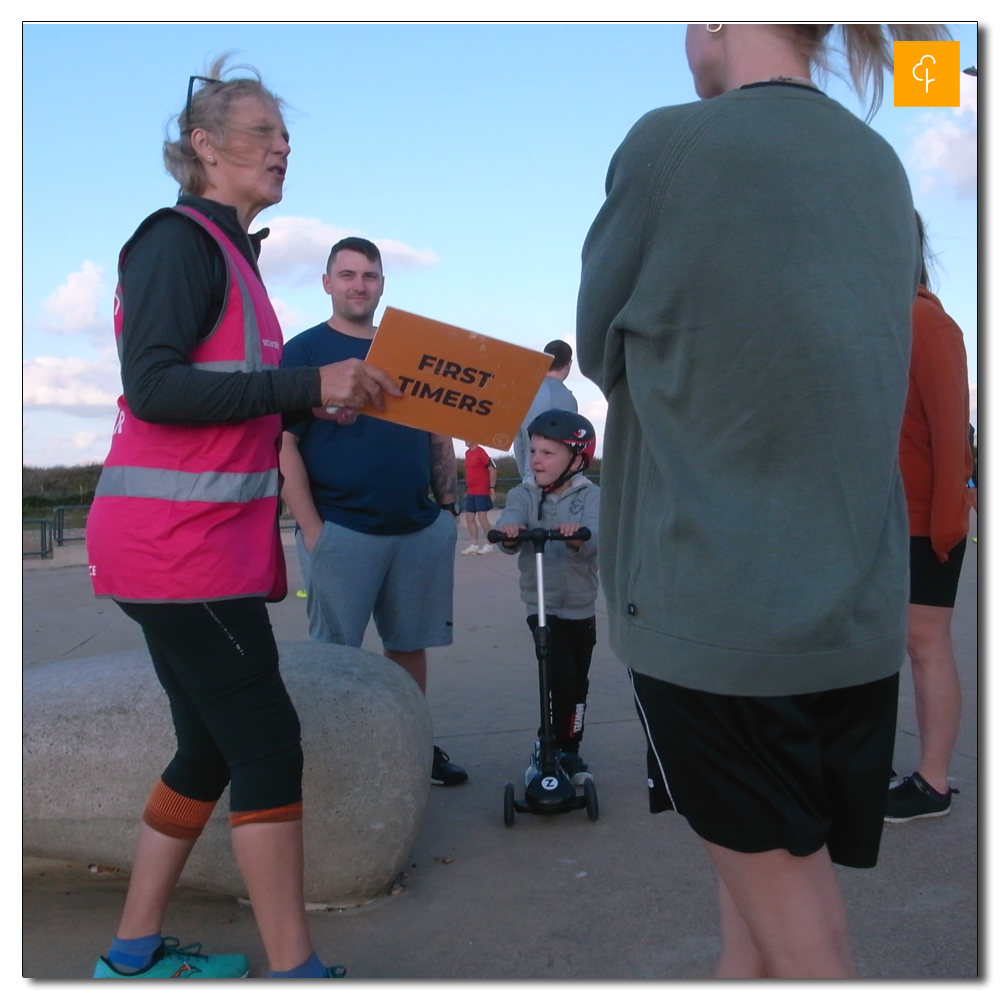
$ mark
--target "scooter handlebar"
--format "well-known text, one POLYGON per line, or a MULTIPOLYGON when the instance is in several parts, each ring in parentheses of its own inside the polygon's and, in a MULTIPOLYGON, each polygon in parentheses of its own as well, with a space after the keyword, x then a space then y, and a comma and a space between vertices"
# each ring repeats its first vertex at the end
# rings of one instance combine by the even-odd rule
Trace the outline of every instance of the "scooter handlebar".
POLYGON ((590 539, 592 534, 590 528, 582 527, 571 535, 564 535, 560 530, 537 527, 523 530, 516 536, 512 538, 495 529, 487 531, 487 540, 491 543, 514 542, 529 542, 542 546, 549 541, 586 541, 590 539))

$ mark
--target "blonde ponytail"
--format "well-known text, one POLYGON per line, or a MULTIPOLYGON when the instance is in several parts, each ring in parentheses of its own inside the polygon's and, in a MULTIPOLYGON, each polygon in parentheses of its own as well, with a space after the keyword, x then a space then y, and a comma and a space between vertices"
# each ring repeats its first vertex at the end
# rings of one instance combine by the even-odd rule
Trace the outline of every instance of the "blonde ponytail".
POLYGON ((812 63, 824 71, 829 71, 829 41, 834 29, 839 27, 842 38, 842 48, 851 82, 860 99, 864 100, 870 94, 867 120, 871 119, 879 108, 883 98, 885 72, 893 73, 894 65, 892 41, 922 41, 945 40, 951 37, 946 27, 939 24, 849 24, 834 25, 803 24, 791 26, 806 49, 812 63))

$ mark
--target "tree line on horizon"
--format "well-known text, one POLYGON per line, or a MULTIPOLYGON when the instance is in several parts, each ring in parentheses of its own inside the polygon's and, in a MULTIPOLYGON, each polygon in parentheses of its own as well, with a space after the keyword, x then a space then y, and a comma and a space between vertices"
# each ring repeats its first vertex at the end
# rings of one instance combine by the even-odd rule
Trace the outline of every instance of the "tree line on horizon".
MULTIPOLYGON (((88 504, 92 502, 98 479, 103 467, 102 463, 92 463, 84 465, 41 467, 22 465, 22 506, 31 509, 49 508, 62 505, 88 504)), ((517 479, 518 475, 514 456, 509 454, 494 459, 499 479, 517 479)), ((589 475, 600 476, 601 461, 598 457, 588 471, 589 475)), ((464 459, 459 456, 457 460, 459 480, 464 481, 464 459)))

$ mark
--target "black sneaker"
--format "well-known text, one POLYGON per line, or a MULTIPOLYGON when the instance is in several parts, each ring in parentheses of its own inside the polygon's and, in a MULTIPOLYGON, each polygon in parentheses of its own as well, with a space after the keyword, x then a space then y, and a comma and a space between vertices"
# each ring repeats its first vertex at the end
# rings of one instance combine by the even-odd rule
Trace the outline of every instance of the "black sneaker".
POLYGON ((906 822, 919 818, 931 818, 944 816, 950 813, 953 792, 957 793, 958 789, 949 788, 948 792, 944 794, 938 792, 926 783, 917 771, 888 789, 885 813, 885 822, 896 823, 906 822))
POLYGON ((449 786, 461 784, 468 779, 468 774, 464 769, 450 762, 448 755, 438 747, 434 745, 433 754, 433 760, 431 776, 431 784, 449 786))
POLYGON ((590 771, 589 765, 584 762, 579 754, 574 752, 561 752, 560 757, 561 763, 564 770, 575 786, 582 786, 585 780, 593 777, 590 771))

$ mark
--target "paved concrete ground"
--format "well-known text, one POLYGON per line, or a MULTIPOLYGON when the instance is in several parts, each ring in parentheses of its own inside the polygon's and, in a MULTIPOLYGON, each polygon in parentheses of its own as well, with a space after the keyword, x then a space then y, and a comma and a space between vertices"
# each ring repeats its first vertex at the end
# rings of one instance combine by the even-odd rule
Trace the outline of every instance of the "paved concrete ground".
MULTIPOLYGON (((502 824, 502 786, 508 779, 520 784, 538 717, 536 666, 516 582, 516 559, 499 554, 457 558, 455 643, 431 654, 429 699, 438 743, 471 773, 466 786, 432 789, 426 820, 409 862, 403 893, 359 910, 309 915, 310 925, 321 956, 346 965, 352 977, 419 979, 701 979, 710 977, 719 946, 713 873, 696 839, 677 815, 648 813, 643 742, 624 670, 607 647, 606 615, 600 609, 584 750, 596 773, 601 817, 591 824, 582 812, 551 818, 521 816, 509 831, 502 824)), ((978 976, 977 793, 977 545, 969 543, 953 630, 967 706, 952 773, 960 792, 950 817, 886 827, 879 867, 872 870, 841 869, 860 974, 878 978, 961 978, 978 976)), ((24 975, 39 978, 86 978, 116 927, 126 885, 123 875, 90 873, 85 866, 26 858, 24 872, 24 975)), ((87 656, 143 646, 140 631, 111 603, 92 599, 84 565, 49 565, 24 573, 26 666, 87 656)), ((181 889, 170 906, 165 932, 214 950, 242 950, 250 956, 252 976, 266 975, 266 964, 249 909, 228 898, 181 889)), ((911 686, 904 670, 897 741, 897 768, 907 774, 916 764, 918 747, 911 686)), ((278 639, 306 638, 305 601, 292 597, 271 609, 278 639)), ((301 579, 291 550, 289 562, 293 594, 301 579)), ((59 561, 81 561, 81 547, 59 561)), ((370 631, 365 646, 379 650, 370 631)))

